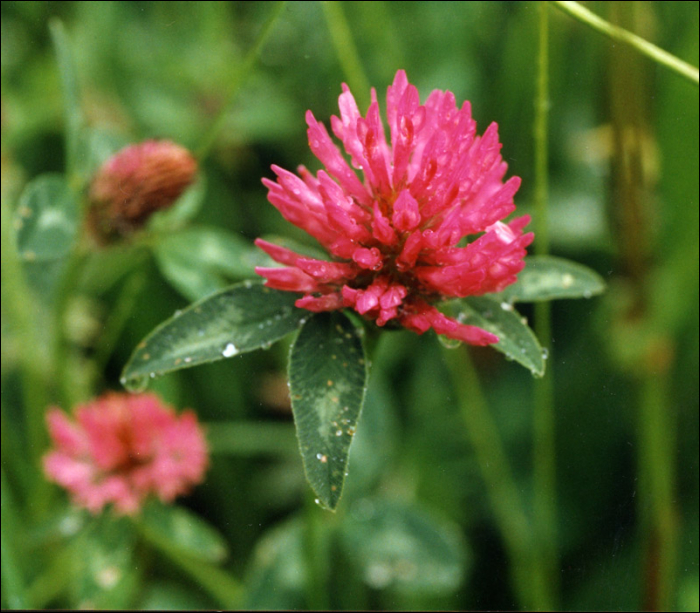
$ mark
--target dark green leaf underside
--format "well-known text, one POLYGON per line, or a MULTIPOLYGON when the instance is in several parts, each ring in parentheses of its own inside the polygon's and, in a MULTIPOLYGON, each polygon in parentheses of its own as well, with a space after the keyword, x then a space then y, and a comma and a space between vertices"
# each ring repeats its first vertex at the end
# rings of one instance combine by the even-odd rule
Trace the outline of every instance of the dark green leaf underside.
POLYGON ((318 497, 319 503, 331 510, 335 509, 341 496, 347 470, 348 455, 362 407, 367 381, 367 369, 362 342, 355 327, 342 312, 316 314, 310 318, 301 330, 292 348, 289 363, 289 379, 292 404, 299 443, 307 479, 318 497))
POLYGON ((601 276, 589 268, 574 262, 561 258, 550 256, 530 256, 525 258, 525 268, 519 273, 517 282, 507 287, 504 291, 491 297, 500 301, 515 302, 527 302, 571 298, 587 298, 602 293, 605 288, 605 283, 601 276))
POLYGON ((536 376, 543 376, 545 369, 545 361, 542 349, 537 339, 524 318, 514 310, 511 304, 506 302, 500 303, 488 297, 470 297, 450 302, 448 307, 451 315, 457 318, 460 323, 477 326, 499 336, 499 343, 490 346, 503 353, 509 358, 528 368, 536 376))
POLYGON ((238 354, 269 346, 296 329, 309 317, 309 311, 295 308, 294 303, 299 294, 268 289, 261 284, 246 281, 212 295, 176 314, 158 327, 137 346, 123 372, 122 383, 131 389, 142 389, 147 383, 148 379, 173 371, 234 356, 238 354))

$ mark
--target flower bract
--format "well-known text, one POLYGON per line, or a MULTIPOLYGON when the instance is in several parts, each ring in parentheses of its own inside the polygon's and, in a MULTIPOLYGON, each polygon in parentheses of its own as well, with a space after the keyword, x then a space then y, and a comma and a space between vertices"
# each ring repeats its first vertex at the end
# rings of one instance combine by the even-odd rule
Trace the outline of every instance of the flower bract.
POLYGON ((76 409, 74 421, 58 408, 49 409, 46 418, 54 448, 44 456, 44 469, 47 477, 70 491, 75 503, 93 512, 99 512, 110 502, 119 514, 132 514, 138 511, 146 498, 153 494, 166 503, 188 492, 192 486, 202 481, 208 462, 206 442, 195 415, 190 410, 178 415, 153 394, 130 394, 110 393, 76 409))
POLYGON ((465 325, 444 315, 434 305, 440 300, 499 292, 516 280, 533 233, 522 233, 530 218, 526 215, 504 224, 503 220, 516 209, 513 198, 521 182, 517 176, 504 181, 507 167, 500 154, 501 147, 495 122, 479 137, 468 101, 458 108, 452 92, 435 90, 422 105, 416 87, 410 84, 404 71, 399 70, 387 92, 388 141, 374 89, 367 113, 363 118, 347 85, 339 97, 340 117, 331 117, 331 130, 344 146, 346 158, 325 129, 309 110, 306 115, 310 148, 326 168, 314 175, 302 166, 296 174, 273 165, 277 180, 263 179, 271 203, 290 221, 314 237, 330 254, 331 260, 313 259, 258 238, 255 243, 283 267, 256 268, 271 288, 303 293, 295 305, 315 312, 352 308, 381 327, 392 322, 421 334, 431 328, 447 337, 481 346, 499 341, 496 336, 476 326, 465 325))

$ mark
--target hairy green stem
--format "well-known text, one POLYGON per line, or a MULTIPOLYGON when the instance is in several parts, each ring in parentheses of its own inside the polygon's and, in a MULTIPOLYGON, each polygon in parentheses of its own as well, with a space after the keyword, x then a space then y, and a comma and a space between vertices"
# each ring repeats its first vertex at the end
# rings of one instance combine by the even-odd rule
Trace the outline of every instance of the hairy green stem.
POLYGON ((255 43, 232 78, 227 100, 210 128, 205 134, 196 150, 196 155, 201 163, 208 155, 217 138, 240 91, 242 85, 250 73, 259 56, 261 50, 286 5, 286 1, 282 0, 277 3, 262 29, 255 43))
POLYGON ((118 298, 108 317, 101 335, 99 344, 96 349, 94 359, 95 369, 98 373, 102 373, 129 318, 146 281, 146 275, 142 268, 138 268, 124 282, 118 298))
MULTIPOLYGON (((534 382, 533 449, 534 522, 546 592, 544 605, 546 609, 556 609, 558 578, 556 487, 556 447, 555 407, 552 364, 550 359, 545 375, 534 382)), ((539 5, 539 21, 537 85, 534 132, 535 166, 535 254, 546 256, 549 252, 548 169, 548 115, 550 106, 548 81, 549 69, 549 44, 548 5, 543 0, 539 5)), ((551 309, 548 301, 535 304, 535 331, 541 345, 550 355, 551 351, 551 309)))
POLYGON ((322 6, 334 46, 341 66, 360 108, 368 107, 370 85, 363 69, 361 60, 340 2, 334 1, 322 1, 322 6))
POLYGON ((454 349, 444 349, 444 356, 451 373, 459 407, 466 426, 466 431, 484 480, 491 505, 511 563, 514 586, 522 607, 526 609, 544 610, 549 608, 545 595, 546 589, 532 538, 531 527, 524 510, 523 503, 514 480, 498 428, 490 413, 476 373, 466 347, 454 349))
POLYGON ((676 73, 697 86, 699 82, 699 72, 697 68, 640 37, 599 17, 577 2, 573 1, 552 1, 556 7, 583 23, 614 40, 625 43, 652 60, 676 73))

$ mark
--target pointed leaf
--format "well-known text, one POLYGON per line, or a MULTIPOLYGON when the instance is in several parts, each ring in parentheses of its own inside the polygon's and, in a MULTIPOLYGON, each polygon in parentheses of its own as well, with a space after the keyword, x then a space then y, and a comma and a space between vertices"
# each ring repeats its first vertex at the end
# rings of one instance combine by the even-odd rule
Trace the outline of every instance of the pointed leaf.
POLYGON ((78 154, 81 141, 85 136, 83 132, 84 120, 80 100, 80 94, 74 58, 68 37, 62 22, 55 18, 50 21, 49 26, 61 79, 63 98, 66 142, 66 164, 69 177, 79 177, 79 163, 78 154))
POLYGON ((340 499, 347 470, 348 455, 362 407, 368 375, 363 345, 356 329, 346 316, 339 312, 318 314, 309 319, 300 332, 292 348, 289 363, 289 384, 295 423, 307 479, 317 495, 319 503, 331 510, 335 509, 340 499))
POLYGON ((500 303, 488 297, 470 297, 450 302, 448 308, 451 314, 456 317, 462 323, 480 327, 498 336, 499 342, 491 346, 527 368, 537 377, 543 376, 545 369, 545 357, 542 349, 537 339, 524 318, 507 302, 500 303))
POLYGON ((172 546, 193 557, 209 562, 218 563, 224 560, 227 555, 227 546, 224 537, 212 526, 195 514, 182 507, 153 502, 145 506, 140 517, 144 529, 149 531, 152 535, 169 541, 172 546))
POLYGON ((511 285, 501 292, 490 296, 494 299, 509 302, 527 302, 569 298, 587 298, 602 293, 605 288, 605 283, 602 277, 592 269, 566 259, 550 256, 529 256, 525 258, 526 266, 519 274, 517 282, 511 285))
POLYGON ((294 303, 299 294, 268 289, 260 283, 244 282, 210 296, 177 313, 158 327, 138 345, 123 371, 122 383, 133 390, 145 388, 149 378, 177 370, 230 357, 239 354, 268 346, 298 328, 309 316, 309 311, 295 308, 294 303))
POLYGON ((74 195, 62 175, 54 174, 41 175, 26 186, 15 214, 15 226, 17 234, 17 246, 20 256, 27 261, 59 259, 68 253, 72 247, 78 230, 79 218, 79 207, 74 195))
POLYGON ((414 505, 377 499, 360 499, 352 507, 349 516, 342 526, 343 544, 359 567, 364 581, 371 587, 377 589, 390 588, 409 593, 437 593, 456 590, 463 580, 465 567, 468 557, 465 545, 456 526, 436 519, 414 505))
POLYGON ((226 286, 232 281, 255 277, 255 266, 265 266, 269 260, 268 256, 249 241, 227 231, 216 228, 194 227, 164 237, 158 241, 154 250, 159 268, 168 281, 184 296, 192 300, 197 300, 226 286))

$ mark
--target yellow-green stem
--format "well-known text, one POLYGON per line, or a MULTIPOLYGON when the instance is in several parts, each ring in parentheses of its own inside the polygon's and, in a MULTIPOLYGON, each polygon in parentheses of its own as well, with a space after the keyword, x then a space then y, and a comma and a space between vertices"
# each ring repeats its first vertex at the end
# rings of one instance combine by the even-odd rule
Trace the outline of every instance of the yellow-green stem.
POLYGON ((697 86, 699 82, 699 72, 697 68, 656 46, 644 39, 599 17, 577 2, 573 1, 556 1, 552 3, 564 12, 590 27, 614 40, 627 44, 640 53, 651 59, 655 62, 671 70, 697 86))

